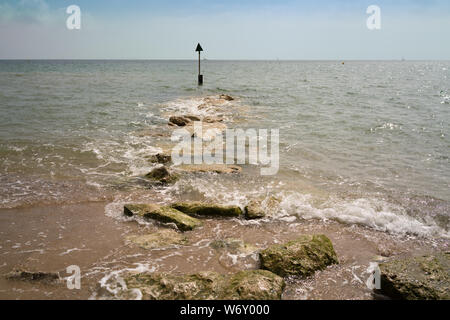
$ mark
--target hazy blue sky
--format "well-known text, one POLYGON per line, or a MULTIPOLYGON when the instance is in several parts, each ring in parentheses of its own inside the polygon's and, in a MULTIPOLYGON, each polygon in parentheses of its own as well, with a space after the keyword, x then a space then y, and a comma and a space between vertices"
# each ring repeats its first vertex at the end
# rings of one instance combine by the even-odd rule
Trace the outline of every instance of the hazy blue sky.
POLYGON ((338 1, 302 1, 230 0, 226 1, 208 0, 178 0, 174 1, 114 0, 0 0, 0 59, 8 58, 25 59, 37 58, 42 59, 194 59, 194 47, 199 41, 205 50, 204 57, 211 59, 402 59, 450 59, 450 0, 440 0, 358 1, 354 0, 338 1), (381 6, 381 30, 369 31, 366 26, 366 8, 373 4, 381 6), (74 3, 81 8, 81 30, 67 30, 66 25, 66 8, 74 3))

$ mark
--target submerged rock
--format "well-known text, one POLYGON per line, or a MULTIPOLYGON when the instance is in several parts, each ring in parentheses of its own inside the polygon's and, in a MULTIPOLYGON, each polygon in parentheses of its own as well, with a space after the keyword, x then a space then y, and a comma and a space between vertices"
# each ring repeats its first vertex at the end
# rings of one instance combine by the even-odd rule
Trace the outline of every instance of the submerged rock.
POLYGON ((259 248, 250 244, 246 243, 242 239, 228 238, 226 239, 218 239, 214 240, 210 243, 210 247, 214 249, 217 253, 218 263, 223 267, 228 270, 237 270, 248 269, 251 265, 251 268, 259 268, 259 259, 258 252, 259 248))
POLYGON ((16 269, 5 275, 5 277, 10 280, 14 280, 34 282, 40 282, 49 284, 58 282, 61 279, 59 273, 55 272, 42 272, 38 271, 38 272, 27 271, 19 269, 16 269))
POLYGON ((193 115, 186 115, 182 116, 186 119, 187 119, 191 121, 201 121, 201 118, 197 116, 193 115))
POLYGON ((136 215, 141 216, 145 218, 152 219, 165 223, 174 223, 180 231, 184 231, 191 230, 197 227, 203 225, 201 221, 183 213, 171 207, 164 206, 160 206, 153 204, 128 204, 124 206, 124 214, 128 216, 136 215))
MULTIPOLYGON (((166 164, 171 162, 172 160, 171 154, 167 152, 160 152, 162 153, 158 153, 149 157, 149 161, 155 163, 166 164)), ((169 174, 170 176, 170 173, 169 174)))
POLYGON ((178 180, 179 177, 175 174, 172 173, 164 166, 155 168, 149 173, 145 176, 148 179, 162 183, 166 184, 167 183, 173 183, 178 180))
POLYGON ((395 259, 379 264, 381 275, 381 287, 380 292, 394 299, 419 300, 446 300, 450 299, 450 252, 440 254, 420 256, 409 258, 401 258, 395 259))
POLYGON ((204 117, 202 121, 206 123, 212 123, 219 122, 223 122, 223 118, 222 118, 215 116, 208 116, 204 117))
MULTIPOLYGON (((205 122, 207 121, 204 121, 200 122, 192 122, 188 124, 183 128, 188 131, 192 137, 199 137, 198 133, 200 133, 200 132, 196 132, 196 126, 197 127, 202 129, 201 134, 202 134, 202 139, 208 141, 214 137, 219 135, 223 133, 227 128, 227 125, 221 122, 215 121, 205 122)), ((197 129, 199 131, 201 129, 197 129)))
POLYGON ((232 275, 223 275, 213 272, 204 272, 188 275, 175 275, 164 273, 145 273, 130 275, 125 278, 125 282, 129 290, 138 289, 142 294, 143 299, 152 300, 225 300, 229 299, 236 300, 240 299, 245 300, 271 300, 280 299, 285 285, 284 280, 280 277, 268 271, 262 270, 254 270, 250 271, 242 271, 232 275))
POLYGON ((166 230, 162 230, 154 233, 143 235, 132 235, 127 237, 126 240, 137 245, 142 248, 146 249, 150 249, 161 248, 176 245, 184 245, 188 243, 187 238, 179 233, 173 230, 168 229, 166 230))
POLYGON ((235 99, 229 95, 225 94, 222 94, 218 97, 221 99, 228 101, 232 101, 235 99))
POLYGON ((269 270, 281 276, 297 275, 302 276, 308 276, 314 274, 315 271, 324 269, 328 266, 334 264, 339 264, 338 259, 331 242, 325 235, 305 235, 295 240, 279 245, 274 245, 260 252, 261 265, 263 269, 269 270))
POLYGON ((219 239, 213 240, 210 244, 211 247, 216 250, 220 250, 224 249, 232 253, 245 254, 249 254, 253 253, 258 250, 258 248, 252 245, 245 243, 243 240, 239 239, 232 238, 228 238, 226 239, 219 239))
POLYGON ((195 215, 208 216, 236 217, 238 217, 242 214, 242 210, 237 206, 226 206, 214 204, 210 204, 201 202, 182 202, 178 203, 175 203, 170 206, 186 214, 190 215, 195 214, 195 215))
POLYGON ((187 164, 183 164, 185 165, 180 165, 175 167, 176 170, 192 173, 210 173, 225 174, 238 173, 242 171, 242 168, 236 165, 214 164, 209 164, 211 165, 205 164, 193 164, 189 165, 187 164))

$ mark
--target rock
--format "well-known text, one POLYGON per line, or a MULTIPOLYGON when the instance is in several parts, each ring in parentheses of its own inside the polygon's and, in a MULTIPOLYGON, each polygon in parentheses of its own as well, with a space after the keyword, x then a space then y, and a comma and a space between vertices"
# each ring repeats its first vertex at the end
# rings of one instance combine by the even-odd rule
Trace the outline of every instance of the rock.
POLYGON ((152 219, 165 223, 174 223, 180 231, 184 231, 191 230, 197 227, 203 225, 201 221, 183 213, 173 208, 165 206, 160 206, 153 204, 128 204, 124 206, 124 214, 128 216, 136 215, 141 216, 145 218, 152 219))
POLYGON ((219 122, 223 122, 223 119, 215 116, 207 116, 203 118, 202 121, 206 123, 212 123, 219 122))
POLYGON ((141 235, 132 235, 127 237, 126 240, 137 245, 142 248, 147 249, 161 248, 170 246, 181 245, 186 245, 188 242, 187 238, 179 233, 173 230, 168 229, 166 230, 162 230, 151 234, 141 235))
POLYGON ((238 173, 242 171, 242 168, 236 165, 214 164, 207 165, 207 164, 185 164, 177 166, 176 165, 175 169, 180 171, 192 173, 210 173, 225 174, 238 173))
POLYGON ((147 213, 156 211, 161 208, 161 206, 156 204, 128 204, 124 205, 124 214, 129 217, 134 216, 139 216, 144 217, 147 213))
POLYGON ((201 121, 201 120, 198 116, 192 115, 184 115, 186 116, 182 116, 186 119, 187 119, 191 121, 201 121))
POLYGON ((182 116, 171 116, 169 119, 169 124, 171 123, 176 125, 179 126, 185 126, 191 122, 191 120, 182 116))
MULTIPOLYGON (((163 153, 158 153, 154 155, 150 156, 150 157, 149 161, 155 163, 166 164, 171 162, 172 160, 171 154, 162 152, 163 153)), ((170 173, 169 174, 170 176, 170 173)))
POLYGON ((34 282, 40 282, 49 284, 56 283, 60 281, 60 277, 59 273, 49 272, 35 272, 27 271, 19 269, 16 269, 6 275, 6 278, 10 280, 14 280, 34 282))
POLYGON ((228 101, 233 101, 234 99, 234 98, 230 96, 225 94, 222 94, 218 97, 221 99, 228 101))
POLYGON ((202 123, 197 122, 197 123, 192 122, 185 126, 184 129, 188 131, 191 135, 193 137, 198 137, 198 135, 196 131, 195 130, 195 125, 199 128, 201 123, 202 137, 204 141, 207 138, 211 139, 212 137, 209 136, 214 136, 219 135, 227 129, 227 128, 226 124, 219 122, 206 122, 202 121, 202 123))
POLYGON ((261 205, 261 202, 254 200, 252 200, 245 208, 245 215, 246 219, 257 219, 262 218, 266 215, 261 205))
POLYGON ((217 239, 212 241, 209 245, 212 248, 217 252, 218 263, 227 270, 241 270, 251 268, 259 268, 259 257, 258 252, 259 248, 250 244, 246 243, 240 239, 229 238, 227 239, 217 239))
POLYGON ((171 207, 189 215, 213 216, 232 217, 238 217, 242 214, 242 210, 237 206, 224 206, 215 204, 211 204, 200 202, 181 202, 179 203, 175 203, 171 205, 171 207))
POLYGON ((380 292, 394 299, 417 300, 450 300, 450 252, 440 254, 419 256, 408 258, 398 258, 379 264, 381 276, 381 287, 380 292))
POLYGON ((148 179, 156 181, 162 183, 166 184, 167 183, 173 183, 178 180, 179 177, 175 174, 170 173, 168 169, 164 166, 159 167, 155 168, 152 171, 145 176, 148 179))
POLYGON ((227 300, 280 300, 285 286, 285 282, 282 278, 271 272, 264 270, 247 270, 245 271, 241 271, 237 273, 230 278, 222 296, 219 298, 227 300))
POLYGON ((201 272, 189 275, 175 275, 164 273, 144 273, 125 276, 125 280, 128 290, 137 289, 141 291, 143 299, 150 300, 222 300, 231 299, 235 300, 239 299, 246 300, 271 300, 280 299, 283 290, 285 286, 284 280, 276 275, 264 270, 254 270, 250 271, 242 271, 232 275, 223 275, 213 272, 201 272))
POLYGON ((297 275, 305 277, 314 274, 315 271, 324 269, 330 265, 339 263, 331 241, 324 235, 306 235, 281 245, 274 245, 260 252, 261 265, 263 269, 269 270, 281 276, 297 275))

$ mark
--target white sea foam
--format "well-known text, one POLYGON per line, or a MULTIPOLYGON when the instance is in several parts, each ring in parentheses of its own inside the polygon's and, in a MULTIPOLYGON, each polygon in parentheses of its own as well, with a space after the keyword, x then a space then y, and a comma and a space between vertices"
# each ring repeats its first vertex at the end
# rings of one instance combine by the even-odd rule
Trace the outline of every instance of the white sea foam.
MULTIPOLYGON (((141 273, 148 272, 150 273, 156 271, 154 266, 151 267, 147 264, 136 263, 136 268, 126 268, 112 271, 106 274, 99 282, 100 286, 104 289, 110 294, 114 297, 118 297, 121 292, 128 290, 127 286, 122 276, 125 273, 141 273)), ((134 294, 136 300, 142 299, 142 294, 139 289, 130 290, 130 294, 134 294)), ((98 298, 94 294, 90 299, 98 298)))
POLYGON ((294 224, 297 218, 308 220, 314 219, 326 221, 331 220, 345 224, 365 226, 380 231, 396 234, 404 235, 408 234, 427 237, 437 237, 450 238, 450 233, 438 226, 432 221, 421 221, 407 214, 405 208, 382 200, 371 198, 361 198, 349 200, 331 196, 323 201, 319 201, 311 194, 285 190, 283 185, 269 184, 265 188, 256 190, 243 190, 241 186, 234 184, 227 184, 223 180, 215 179, 198 178, 194 179, 186 179, 164 190, 166 200, 184 193, 196 194, 214 202, 229 205, 239 205, 242 209, 253 198, 263 197, 263 207, 267 210, 268 219, 275 219, 294 224), (267 206, 271 197, 279 200, 271 207, 267 206))
POLYGON ((354 200, 346 200, 334 199, 330 200, 318 207, 313 205, 312 197, 308 194, 301 194, 297 192, 291 192, 278 195, 282 200, 280 204, 280 216, 294 215, 303 219, 309 219, 332 220, 347 224, 353 224, 365 226, 381 231, 397 234, 411 234, 421 236, 434 236, 450 238, 450 234, 433 223, 427 224, 407 215, 403 208, 377 199, 366 199, 362 198, 354 200))

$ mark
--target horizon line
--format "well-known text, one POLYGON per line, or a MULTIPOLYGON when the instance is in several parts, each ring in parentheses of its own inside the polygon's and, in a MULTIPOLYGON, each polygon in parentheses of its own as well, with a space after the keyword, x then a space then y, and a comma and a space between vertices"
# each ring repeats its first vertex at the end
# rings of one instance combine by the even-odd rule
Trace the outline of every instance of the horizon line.
MULTIPOLYGON (((171 59, 161 58, 0 58, 0 61, 190 61, 197 62, 199 59, 191 59, 177 58, 171 59)), ((411 62, 418 61, 416 62, 425 61, 450 61, 450 59, 408 59, 404 58, 396 59, 389 58, 391 59, 202 59, 202 61, 260 61, 283 62, 289 62, 304 61, 308 62, 319 61, 331 61, 329 62, 339 61, 343 62, 348 61, 362 61, 360 62, 369 61, 413 61, 411 62)))

